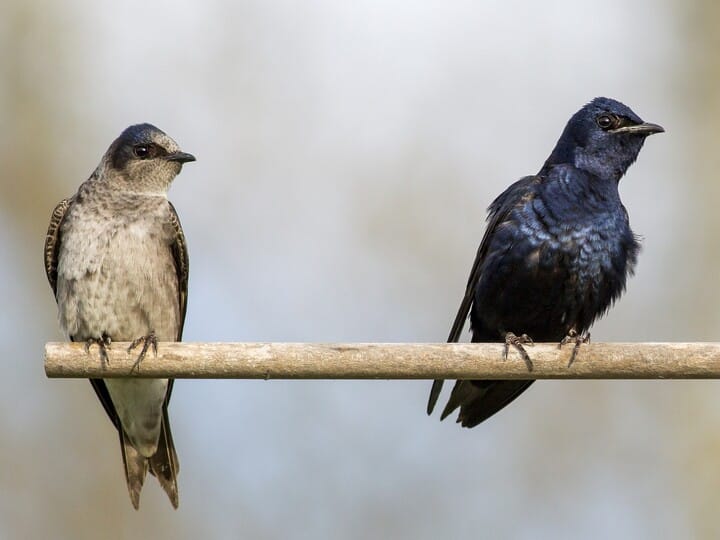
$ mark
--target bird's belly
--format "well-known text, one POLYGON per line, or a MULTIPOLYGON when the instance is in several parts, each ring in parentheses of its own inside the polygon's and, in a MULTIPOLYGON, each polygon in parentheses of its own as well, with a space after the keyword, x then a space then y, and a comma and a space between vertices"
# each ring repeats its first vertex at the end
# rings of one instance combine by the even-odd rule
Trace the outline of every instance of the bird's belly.
POLYGON ((510 258, 496 266, 494 275, 483 275, 477 290, 472 314, 473 330, 483 335, 485 339, 499 339, 504 332, 525 333, 537 341, 556 341, 562 339, 571 328, 581 333, 586 331, 597 317, 604 313, 616 297, 621 293, 625 278, 623 268, 620 274, 613 264, 613 254, 614 244, 607 244, 598 249, 589 243, 576 243, 564 250, 555 248, 544 252, 552 255, 544 259, 541 250, 535 250, 522 257, 510 258))
POLYGON ((139 235, 131 230, 119 232, 101 250, 84 252, 84 256, 75 260, 73 271, 62 272, 60 267, 58 283, 58 297, 64 296, 63 302, 59 301, 61 325, 70 336, 77 341, 100 337, 106 335, 114 341, 130 341, 154 331, 160 340, 176 341, 180 318, 177 277, 171 254, 167 245, 147 236, 139 235), (85 266, 85 272, 78 272, 76 268, 85 266))

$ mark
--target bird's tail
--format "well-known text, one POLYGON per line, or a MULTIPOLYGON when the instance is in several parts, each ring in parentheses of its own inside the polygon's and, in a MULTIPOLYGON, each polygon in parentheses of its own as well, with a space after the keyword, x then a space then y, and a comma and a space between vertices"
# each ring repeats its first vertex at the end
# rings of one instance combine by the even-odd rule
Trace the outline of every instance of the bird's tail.
POLYGON ((530 386, 535 380, 481 380, 477 381, 463 380, 457 380, 448 402, 441 416, 441 421, 459 407, 460 412, 456 421, 464 427, 474 427, 499 411, 510 403, 530 386))
POLYGON ((119 428, 121 448, 128 490, 133 507, 137 510, 139 506, 140 495, 148 469, 148 459, 141 455, 132 445, 123 430, 119 428))
POLYGON ((149 458, 144 457, 133 447, 124 431, 120 429, 121 446, 127 484, 132 504, 135 509, 139 509, 140 495, 148 469, 156 477, 169 498, 174 508, 178 508, 179 501, 177 483, 177 477, 179 470, 179 465, 172 437, 166 404, 163 408, 163 414, 157 451, 149 458))
POLYGON ((445 380, 434 380, 429 397, 426 411, 428 415, 431 415, 441 392, 445 380))
POLYGON ((174 508, 178 508, 179 502, 178 496, 177 477, 179 470, 179 464, 172 437, 167 408, 167 403, 163 408, 163 414, 160 434, 156 453, 148 459, 150 467, 150 472, 156 477, 169 498, 174 508))

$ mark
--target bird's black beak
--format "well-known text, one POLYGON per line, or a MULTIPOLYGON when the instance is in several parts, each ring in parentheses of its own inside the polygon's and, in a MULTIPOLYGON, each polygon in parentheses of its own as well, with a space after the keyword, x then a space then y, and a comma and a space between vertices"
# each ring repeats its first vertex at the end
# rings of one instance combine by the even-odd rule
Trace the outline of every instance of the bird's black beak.
POLYGON ((196 157, 191 154, 184 152, 177 151, 179 152, 174 152, 167 155, 165 159, 168 161, 171 161, 181 163, 196 161, 196 157))
POLYGON ((657 124, 644 122, 639 124, 623 126, 619 128, 612 130, 612 133, 627 133, 646 136, 651 135, 657 133, 661 133, 665 131, 663 127, 657 124))

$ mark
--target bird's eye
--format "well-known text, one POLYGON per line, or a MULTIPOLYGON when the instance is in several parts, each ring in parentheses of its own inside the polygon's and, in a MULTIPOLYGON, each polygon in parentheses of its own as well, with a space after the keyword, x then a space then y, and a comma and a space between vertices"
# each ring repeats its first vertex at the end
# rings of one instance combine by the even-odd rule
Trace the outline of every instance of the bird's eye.
POLYGON ((135 156, 141 159, 144 159, 148 157, 150 152, 148 146, 146 145, 136 145, 133 149, 135 156))
POLYGON ((605 130, 609 129, 614 126, 618 119, 612 115, 603 114, 596 117, 596 121, 598 125, 601 129, 605 130))

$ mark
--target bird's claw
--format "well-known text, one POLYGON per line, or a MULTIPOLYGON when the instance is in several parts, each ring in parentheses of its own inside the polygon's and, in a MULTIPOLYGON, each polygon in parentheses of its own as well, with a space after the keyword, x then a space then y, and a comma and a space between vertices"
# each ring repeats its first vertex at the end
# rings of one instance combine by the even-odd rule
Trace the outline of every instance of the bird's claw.
POLYGON ((101 367, 104 368, 109 364, 109 358, 107 353, 107 349, 110 349, 111 342, 111 338, 107 334, 103 334, 100 338, 90 338, 86 340, 85 345, 85 350, 86 354, 89 354, 90 348, 93 345, 97 345, 99 350, 99 354, 101 363, 101 367))
POLYGON ((561 349, 563 345, 570 343, 574 343, 574 345, 567 367, 570 367, 573 363, 576 357, 581 344, 590 342, 590 334, 580 334, 574 329, 570 329, 565 337, 561 341, 558 345, 558 348, 561 349))
POLYGON ((511 345, 517 350, 526 364, 528 371, 533 371, 533 365, 531 360, 523 345, 534 345, 533 341, 526 333, 518 336, 511 332, 507 332, 505 335, 504 352, 503 356, 505 361, 507 360, 509 349, 511 345))
POLYGON ((129 373, 131 373, 137 369, 138 371, 141 363, 150 347, 152 347, 156 357, 157 355, 157 349, 158 341, 154 331, 151 331, 148 335, 142 336, 132 341, 127 350, 128 354, 141 343, 143 344, 142 348, 129 373))

